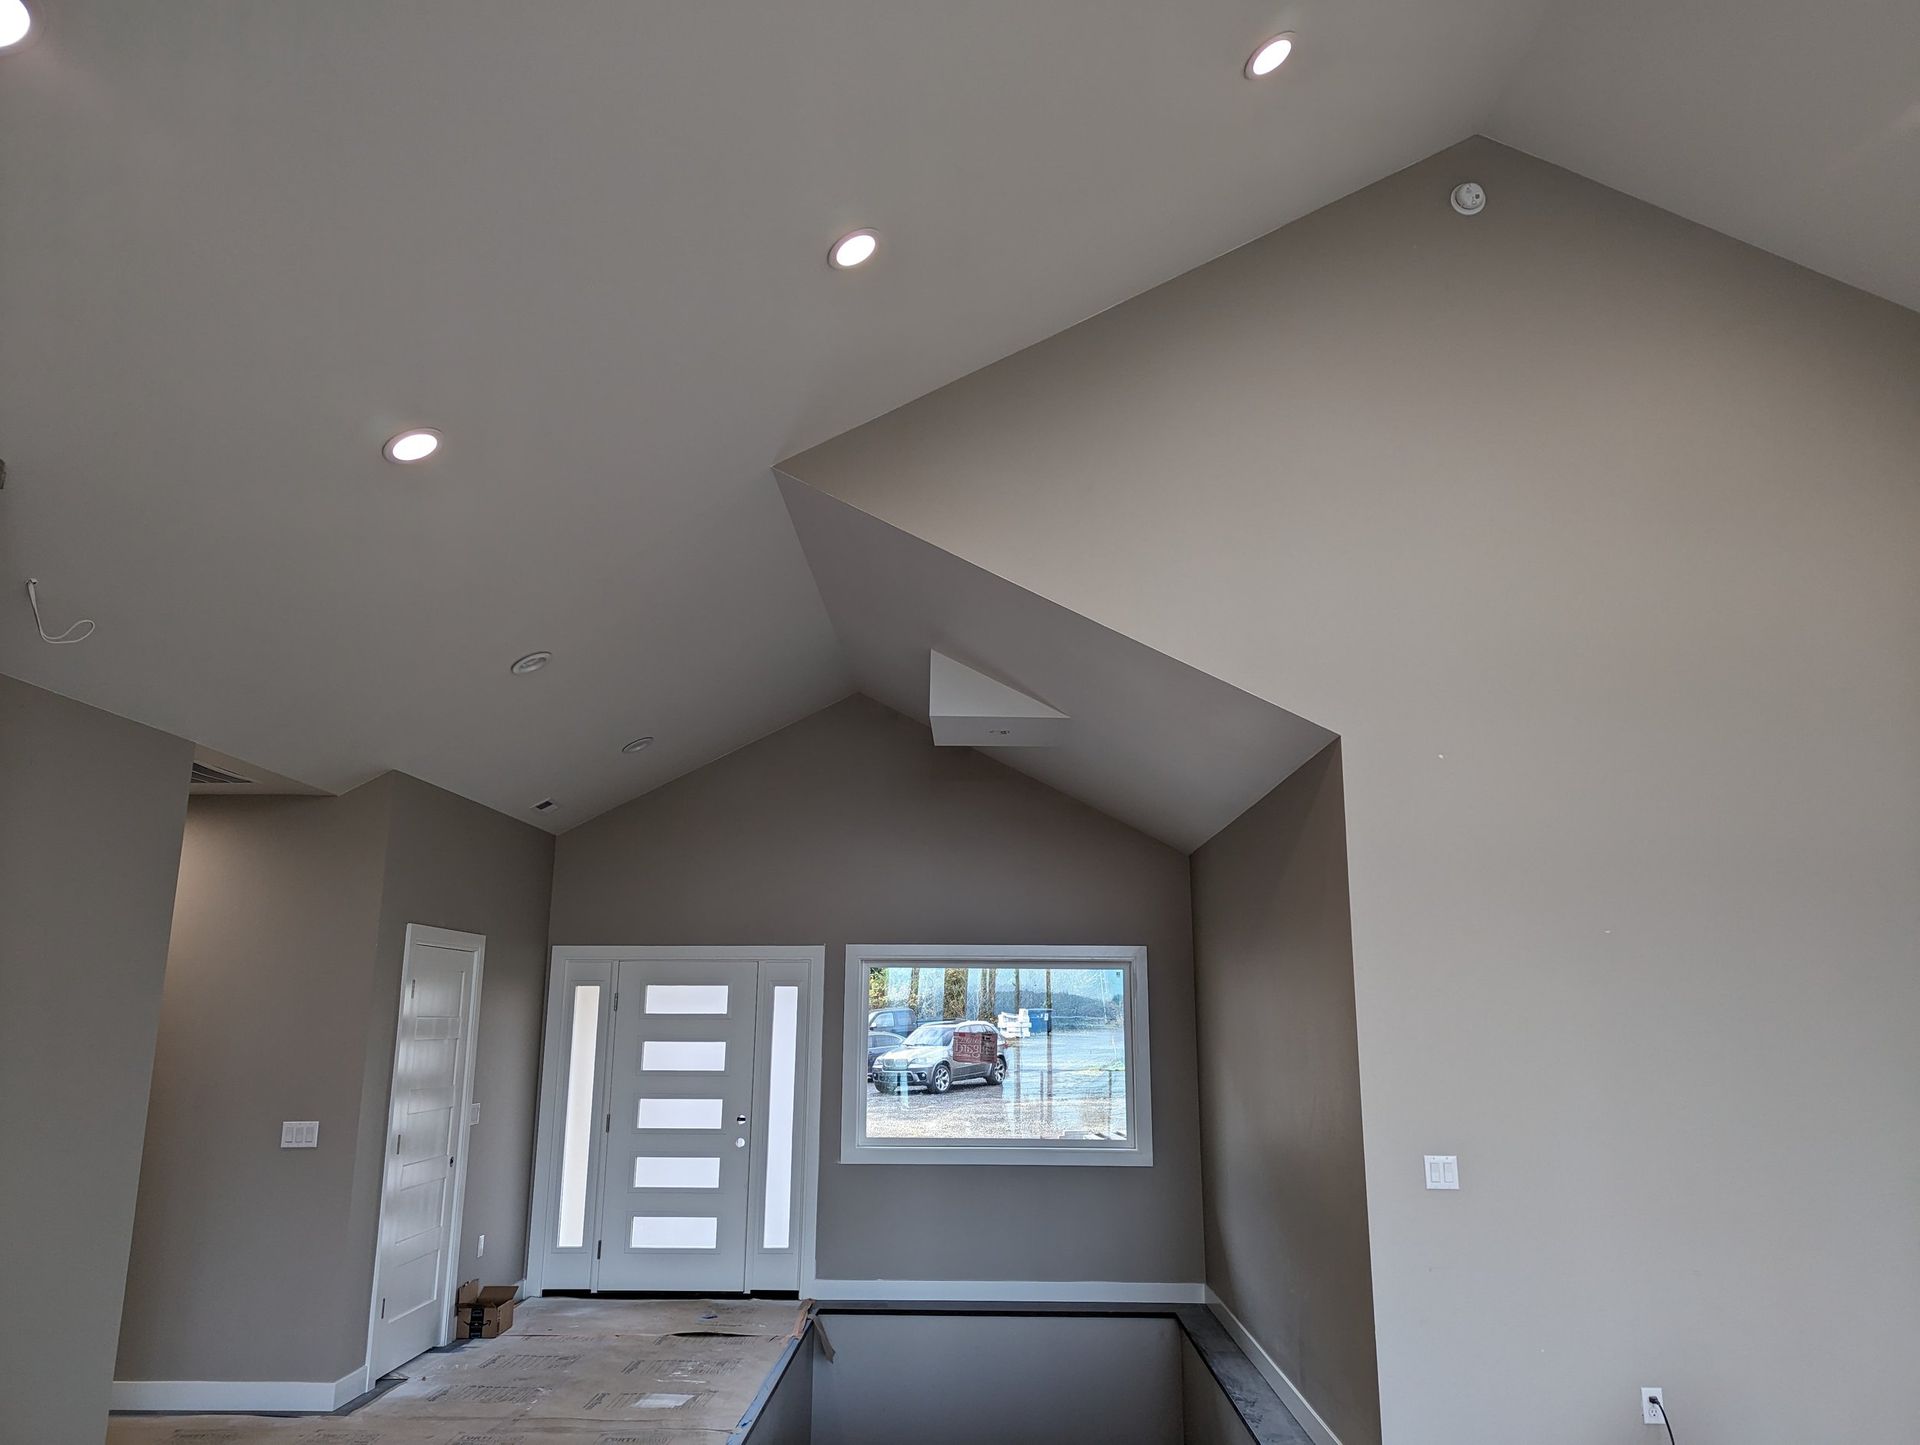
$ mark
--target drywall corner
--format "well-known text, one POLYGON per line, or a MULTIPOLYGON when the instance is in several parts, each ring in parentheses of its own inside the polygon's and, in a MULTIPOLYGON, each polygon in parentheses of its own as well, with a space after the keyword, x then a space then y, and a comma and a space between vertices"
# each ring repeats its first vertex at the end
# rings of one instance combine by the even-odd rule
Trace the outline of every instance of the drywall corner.
POLYGON ((1335 741, 1192 855, 1207 1283, 1221 1303, 1344 1445, 1378 1445, 1381 1435, 1359 1075, 1341 752, 1335 741))
POLYGON ((0 1087, 0 1232, 8 1241, 9 1311, 23 1327, 9 1332, 6 1388, 0 1391, 0 1439, 38 1442, 98 1440, 104 1431, 133 1230, 143 1137, 186 806, 191 747, 188 742, 0 676, 0 1087))

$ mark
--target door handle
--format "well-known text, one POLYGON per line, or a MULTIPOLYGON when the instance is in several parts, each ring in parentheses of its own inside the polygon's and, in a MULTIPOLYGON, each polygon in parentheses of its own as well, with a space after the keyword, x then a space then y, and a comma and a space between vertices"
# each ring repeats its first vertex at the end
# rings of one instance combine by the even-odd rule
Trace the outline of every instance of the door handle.
POLYGON ((741 1113, 736 1116, 736 1124, 742 1126, 746 1125, 748 1121, 748 1115, 741 1113))

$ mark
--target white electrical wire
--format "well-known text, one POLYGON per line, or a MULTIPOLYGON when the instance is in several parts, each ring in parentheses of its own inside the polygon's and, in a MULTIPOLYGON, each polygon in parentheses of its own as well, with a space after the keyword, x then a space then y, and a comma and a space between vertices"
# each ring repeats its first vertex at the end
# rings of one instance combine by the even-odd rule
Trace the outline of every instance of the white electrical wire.
POLYGON ((49 635, 42 620, 37 598, 37 579, 29 578, 26 584, 26 590, 40 637, 44 642, 54 645, 66 645, 83 641, 94 632, 96 624, 92 619, 82 619, 71 625, 57 636, 49 635))

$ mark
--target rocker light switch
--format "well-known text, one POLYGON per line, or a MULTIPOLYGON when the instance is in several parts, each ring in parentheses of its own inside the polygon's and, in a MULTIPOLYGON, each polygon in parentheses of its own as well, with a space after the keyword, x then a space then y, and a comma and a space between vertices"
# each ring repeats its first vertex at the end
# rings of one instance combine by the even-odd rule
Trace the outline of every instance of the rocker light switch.
POLYGON ((1431 1189, 1459 1190, 1457 1156, 1425 1156, 1426 1174, 1426 1188, 1431 1189))
POLYGON ((283 1121, 280 1147, 284 1149, 295 1148, 317 1148, 319 1121, 283 1121))

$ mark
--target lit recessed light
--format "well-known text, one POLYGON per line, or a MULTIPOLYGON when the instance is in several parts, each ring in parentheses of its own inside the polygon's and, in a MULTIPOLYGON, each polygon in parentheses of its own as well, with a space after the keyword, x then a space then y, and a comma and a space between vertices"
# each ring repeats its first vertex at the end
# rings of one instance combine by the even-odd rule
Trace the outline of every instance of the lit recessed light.
POLYGON ((521 657, 512 663, 510 671, 516 675, 525 675, 539 671, 550 662, 552 654, 546 651, 537 651, 521 657))
POLYGON ((22 42, 28 35, 32 27, 32 16, 23 0, 0 0, 0 50, 4 50, 22 42))
POLYGON ((650 748, 654 743, 655 739, 651 736, 642 736, 629 742, 622 747, 621 752, 627 754, 634 754, 650 748))
POLYGON ((1290 32, 1277 35, 1266 41, 1255 50, 1246 63, 1244 73, 1248 79, 1257 79, 1270 74, 1279 68, 1288 58, 1294 46, 1294 35, 1290 32))
POLYGON ((434 454, 439 448, 442 440, 440 432, 430 429, 411 429, 397 434, 388 440, 383 448, 383 454, 387 460, 402 464, 422 461, 434 454))
POLYGON ((876 253, 878 241, 877 235, 873 230, 862 229, 846 234, 834 243, 829 256, 831 266, 840 269, 852 269, 865 263, 876 253))

